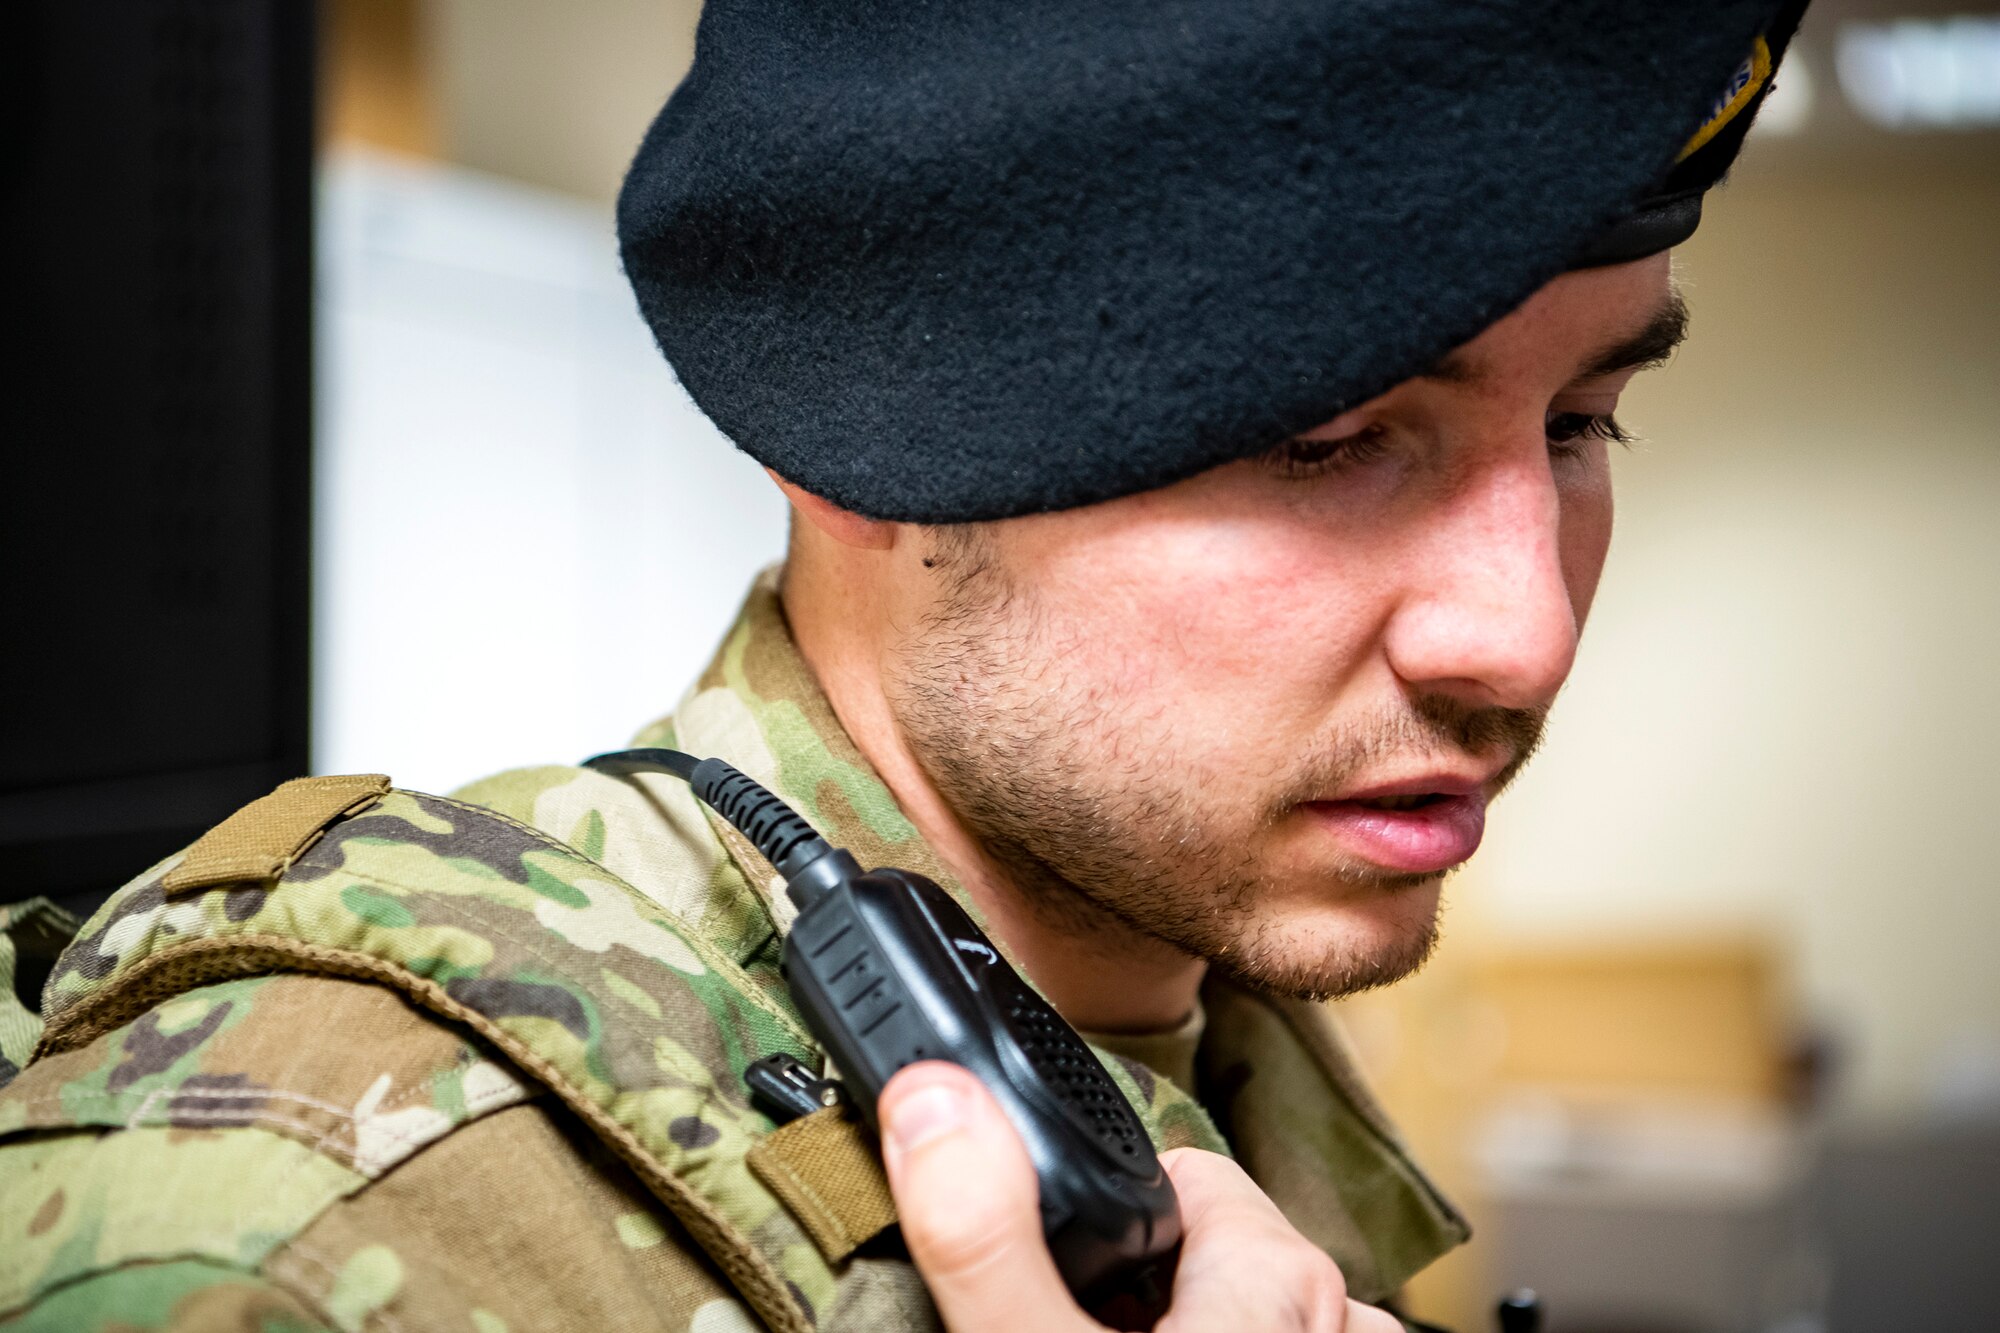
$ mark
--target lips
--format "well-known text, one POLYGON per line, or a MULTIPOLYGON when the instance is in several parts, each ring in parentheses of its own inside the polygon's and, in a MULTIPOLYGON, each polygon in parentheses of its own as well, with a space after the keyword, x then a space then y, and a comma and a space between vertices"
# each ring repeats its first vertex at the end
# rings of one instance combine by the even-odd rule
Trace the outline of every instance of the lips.
POLYGON ((1405 782, 1339 799, 1305 803, 1302 809, 1339 842, 1349 854, 1390 872, 1410 874, 1437 873, 1464 862, 1477 850, 1483 835, 1486 805, 1482 782, 1447 778, 1430 784, 1405 782))

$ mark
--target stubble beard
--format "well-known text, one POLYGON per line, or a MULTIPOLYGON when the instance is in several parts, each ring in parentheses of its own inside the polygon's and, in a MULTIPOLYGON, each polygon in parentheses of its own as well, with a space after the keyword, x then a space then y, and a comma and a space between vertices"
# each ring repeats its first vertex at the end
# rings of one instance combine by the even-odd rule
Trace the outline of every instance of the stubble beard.
POLYGON ((1032 914, 1114 965, 1135 938, 1164 943, 1257 990, 1312 1000, 1350 995, 1399 980, 1423 966, 1441 938, 1436 892, 1448 872, 1400 875, 1349 857, 1318 866, 1314 886, 1275 882, 1256 852, 1281 821, 1385 756, 1509 753, 1502 786, 1526 763, 1540 737, 1546 710, 1475 708, 1443 697, 1417 697, 1408 706, 1349 721, 1333 734, 1304 743, 1292 776, 1257 795, 1253 809, 1203 789, 1198 769, 1175 753, 1173 728, 1159 726, 1161 700, 1125 700, 1080 687, 1064 673, 1061 635, 1003 577, 975 526, 935 529, 930 565, 943 582, 943 597, 902 642, 890 700, 906 742, 940 794, 1032 914), (1353 932, 1299 931, 1275 905, 1297 902, 1303 886, 1317 899, 1352 902, 1380 894, 1389 927, 1353 932))

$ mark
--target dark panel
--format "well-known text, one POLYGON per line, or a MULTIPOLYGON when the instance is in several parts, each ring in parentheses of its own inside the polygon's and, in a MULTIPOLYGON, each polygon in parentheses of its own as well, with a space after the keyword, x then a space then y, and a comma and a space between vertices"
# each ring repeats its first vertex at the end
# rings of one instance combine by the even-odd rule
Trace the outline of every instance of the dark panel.
POLYGON ((273 783, 305 771, 307 734, 312 110, 312 8, 295 0, 29 0, 10 14, 4 188, 11 324, 26 335, 3 366, 8 416, 4 521, 0 521, 9 665, 0 771, 0 900, 48 890, 78 901, 99 895, 273 783))
POLYGON ((1828 1151, 1822 1186, 1833 1254, 1829 1333, 1878 1333, 1883 1330, 1923 1330, 1927 1333, 1989 1333, 2000 1326, 2000 1295, 1993 1282, 1996 1254, 2000 1254, 2000 1122, 1912 1126, 1899 1132, 1837 1140, 1828 1151))

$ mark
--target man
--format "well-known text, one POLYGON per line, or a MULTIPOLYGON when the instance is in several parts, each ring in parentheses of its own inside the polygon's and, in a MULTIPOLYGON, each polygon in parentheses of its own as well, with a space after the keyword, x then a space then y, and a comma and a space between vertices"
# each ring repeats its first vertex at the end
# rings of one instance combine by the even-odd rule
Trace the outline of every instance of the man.
MULTIPOLYGON (((1308 1000, 1389 983, 1420 966, 1436 938, 1440 880, 1477 847, 1486 804, 1529 757, 1546 708, 1568 672, 1610 537, 1612 409, 1627 380, 1671 350, 1684 322, 1664 255, 1562 276, 1422 378, 1264 454, 1158 490, 1073 511, 943 532, 861 518, 782 481, 801 518, 780 591, 785 620, 841 724, 929 844, 1058 1007, 1105 1048, 1128 1051, 1191 1090, 1204 1086, 1195 1071, 1205 975, 1308 1000)), ((962 1143, 933 1142, 905 1162, 904 1192, 936 1188, 935 1231, 909 1235, 954 1328, 1000 1327, 979 1312, 1004 1310, 1015 1326, 1056 1327, 1053 1315, 1021 1319, 1026 1290, 1061 1308, 1030 1228, 1020 1228, 1014 1263, 993 1254, 994 1236, 1033 1216, 1031 1175, 985 1182, 1006 1138, 973 1150, 972 1081, 935 1070, 891 1105, 891 1127, 917 1097, 934 1120, 956 1111, 962 1143), (1011 1216, 971 1203, 1014 1198, 1011 1216)), ((1270 1258, 1240 1267, 1246 1298, 1269 1287, 1270 1258)))
MULTIPOLYGON (((1165 1328, 1393 1330, 1395 1289, 1467 1233, 1368 1097, 1318 1000, 1396 981, 1434 946, 1442 878, 1478 846, 1487 804, 1526 761, 1571 663, 1607 551, 1618 394, 1679 341, 1685 320, 1666 256, 1737 149, 1799 7, 1568 7, 1558 16, 1466 6, 951 6, 904 10, 714 2, 704 16, 694 69, 647 137, 620 205, 625 262, 662 347, 699 404, 768 468, 795 508, 792 543, 677 713, 639 739, 729 760, 783 796, 864 863, 918 870, 961 897, 1018 965, 1097 1046, 1167 1158, 1187 1232, 1165 1328)), ((552 767, 499 775, 442 802, 364 776, 290 784, 122 891, 56 966, 40 1054, 0 1101, 0 1212, 9 1218, 0 1315, 36 1327, 621 1327, 1090 1328, 1041 1247, 1033 1171, 993 1101, 952 1065, 913 1065, 883 1095, 885 1195, 869 1148, 833 1110, 773 1130, 741 1088, 746 1063, 773 1049, 817 1059, 775 967, 791 912, 762 858, 670 778, 552 767)))

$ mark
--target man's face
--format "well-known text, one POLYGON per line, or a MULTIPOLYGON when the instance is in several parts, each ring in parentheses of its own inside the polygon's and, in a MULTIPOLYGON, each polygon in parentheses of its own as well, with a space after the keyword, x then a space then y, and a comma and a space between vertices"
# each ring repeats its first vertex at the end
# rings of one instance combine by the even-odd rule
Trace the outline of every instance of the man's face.
POLYGON ((904 589, 889 700, 910 747, 952 809, 1047 919, 1085 929, 1113 918, 1262 987, 1300 995, 1336 995, 1393 980, 1420 965, 1435 940, 1441 880, 1479 845, 1486 805, 1526 760, 1570 667, 1607 551, 1613 514, 1607 447, 1616 398, 1638 364, 1663 357, 1682 323, 1665 257, 1562 276, 1436 368, 1279 449, 1158 490, 1073 511, 930 532, 926 561, 904 589))

